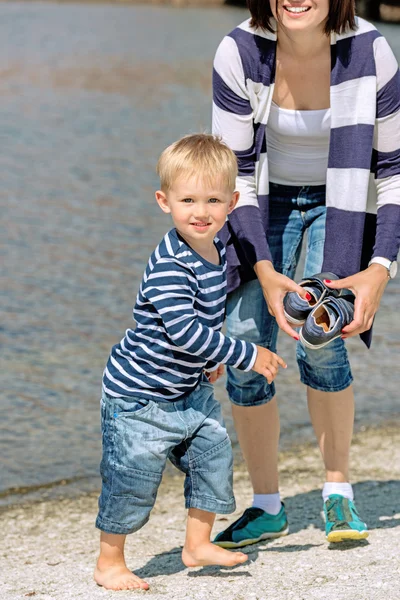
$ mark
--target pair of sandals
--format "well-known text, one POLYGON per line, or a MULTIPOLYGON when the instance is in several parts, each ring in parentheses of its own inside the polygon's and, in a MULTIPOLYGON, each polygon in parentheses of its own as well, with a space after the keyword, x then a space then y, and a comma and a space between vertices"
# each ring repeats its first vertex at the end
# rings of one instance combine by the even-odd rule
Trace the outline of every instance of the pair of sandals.
POLYGON ((342 329, 354 319, 354 307, 355 295, 348 289, 333 290, 325 285, 324 280, 339 280, 338 276, 330 272, 316 274, 308 279, 302 279, 298 284, 308 292, 308 300, 300 297, 297 292, 290 292, 286 294, 283 304, 286 319, 292 324, 301 327, 299 334, 300 340, 305 347, 312 349, 318 349, 325 346, 342 335, 342 329))

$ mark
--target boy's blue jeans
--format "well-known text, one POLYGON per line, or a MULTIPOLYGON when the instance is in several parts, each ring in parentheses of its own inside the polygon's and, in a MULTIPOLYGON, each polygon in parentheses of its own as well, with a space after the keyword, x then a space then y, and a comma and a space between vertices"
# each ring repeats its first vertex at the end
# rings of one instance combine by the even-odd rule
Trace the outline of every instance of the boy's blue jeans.
POLYGON ((103 456, 101 466, 102 485, 96 527, 107 533, 128 534, 137 531, 148 521, 150 512, 154 505, 166 461, 169 457, 175 466, 186 474, 184 490, 186 508, 197 508, 205 511, 228 514, 235 510, 235 502, 232 489, 232 479, 233 461, 231 445, 222 417, 219 403, 215 400, 213 386, 203 380, 191 394, 180 400, 172 402, 162 402, 145 398, 112 398, 103 393, 101 405, 103 456))
MULTIPOLYGON (((322 271, 326 213, 325 200, 325 186, 295 187, 270 183, 270 222, 268 240, 275 269, 293 279, 301 251, 303 236, 307 233, 306 257, 304 271, 304 278, 322 271)), ((242 286, 230 294, 227 300, 227 335, 240 338, 268 348, 276 353, 278 328, 276 321, 269 313, 258 280, 254 280, 242 286)), ((297 347, 297 360, 300 372, 300 379, 306 385, 318 390, 329 392, 339 391, 347 388, 353 380, 343 339, 338 339, 320 350, 308 350, 298 342, 297 347)), ((269 385, 266 379, 253 371, 245 372, 228 367, 227 391, 232 402, 237 405, 250 406, 261 405, 270 401, 275 394, 275 384, 269 385)))

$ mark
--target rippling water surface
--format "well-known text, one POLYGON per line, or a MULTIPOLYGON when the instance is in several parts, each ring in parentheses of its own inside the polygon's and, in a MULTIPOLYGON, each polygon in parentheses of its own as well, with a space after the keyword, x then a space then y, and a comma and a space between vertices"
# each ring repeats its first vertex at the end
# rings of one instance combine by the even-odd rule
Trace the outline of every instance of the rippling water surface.
MULTIPOLYGON (((0 445, 0 501, 10 488, 37 486, 75 477, 82 490, 90 479, 97 483, 100 442, 98 409, 102 371, 110 348, 131 324, 131 312, 141 275, 151 251, 170 224, 156 206, 153 193, 157 185, 154 165, 161 150, 182 134, 209 129, 211 61, 220 38, 248 15, 245 10, 232 8, 178 9, 163 7, 22 3, 0 4, 1 177, 0 202, 1 213, 0 248, 2 277, 0 445)), ((374 348, 368 353, 356 339, 350 342, 356 384, 358 426, 400 415, 399 396, 400 321, 398 317, 400 277, 389 286, 376 321, 374 348)), ((298 381, 292 341, 282 337, 280 351, 290 365, 278 383, 284 444, 311 437, 304 392, 298 381)), ((397 25, 380 25, 400 58, 400 37, 397 25)), ((229 428, 233 432, 224 385, 218 383, 217 394, 224 406, 229 428)))

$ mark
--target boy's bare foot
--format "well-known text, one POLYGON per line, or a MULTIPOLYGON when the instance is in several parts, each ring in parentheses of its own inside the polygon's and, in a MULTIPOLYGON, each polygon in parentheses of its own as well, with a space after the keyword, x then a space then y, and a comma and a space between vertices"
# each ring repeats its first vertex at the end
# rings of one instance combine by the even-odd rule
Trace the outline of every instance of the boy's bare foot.
POLYGON ((94 578, 97 584, 104 587, 105 589, 118 590, 142 589, 149 590, 149 584, 132 573, 124 564, 106 566, 102 564, 100 569, 99 562, 98 561, 94 574, 94 578))
POLYGON ((133 574, 126 566, 124 555, 124 547, 126 535, 122 534, 113 534, 102 531, 100 538, 100 553, 94 574, 94 579, 97 584, 107 589, 114 590, 149 589, 148 583, 133 574))
POLYGON ((193 567, 210 565, 233 566, 246 562, 248 560, 248 556, 241 552, 232 552, 221 548, 209 542, 189 549, 185 546, 182 552, 182 560, 186 567, 193 567))

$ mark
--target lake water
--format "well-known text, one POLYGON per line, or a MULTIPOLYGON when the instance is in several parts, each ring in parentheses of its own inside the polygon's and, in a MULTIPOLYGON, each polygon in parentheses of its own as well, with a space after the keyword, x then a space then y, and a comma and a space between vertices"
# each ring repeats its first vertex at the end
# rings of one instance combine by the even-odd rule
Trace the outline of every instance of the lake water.
MULTIPOLYGON (((131 313, 141 275, 149 255, 170 224, 155 204, 153 192, 157 185, 155 166, 160 150, 183 134, 210 129, 211 61, 221 37, 247 16, 246 10, 232 7, 178 9, 163 7, 28 3, 0 3, 0 82, 2 106, 0 170, 1 174, 0 207, 2 213, 0 243, 2 271, 1 367, 0 442, 0 503, 14 502, 16 488, 55 487, 60 480, 71 481, 71 489, 82 491, 99 485, 98 468, 100 454, 99 403, 102 371, 110 348, 131 324, 131 313)), ((398 317, 400 278, 390 283, 376 321, 374 346, 369 353, 357 339, 350 342, 357 397, 357 427, 400 417, 399 392, 400 321, 398 317)), ((282 445, 312 438, 303 387, 299 384, 292 340, 282 337, 280 351, 290 366, 278 383, 282 423, 282 445)), ((400 58, 400 28, 394 24, 379 26, 400 58)), ((222 402, 230 431, 235 439, 224 384, 217 384, 217 396, 222 402)))

